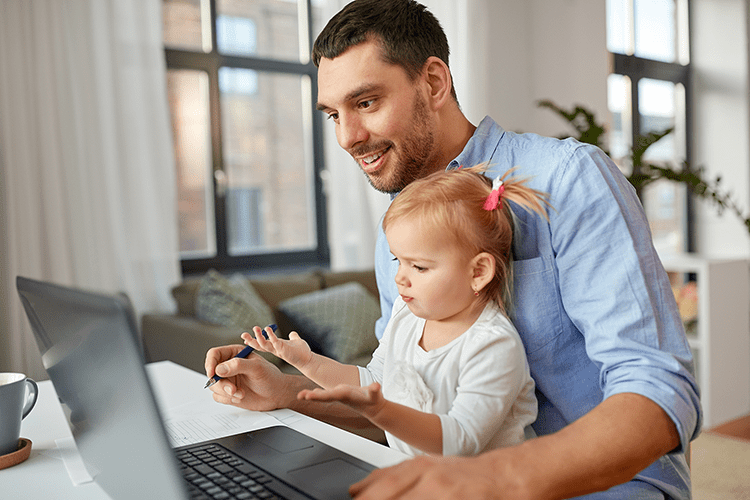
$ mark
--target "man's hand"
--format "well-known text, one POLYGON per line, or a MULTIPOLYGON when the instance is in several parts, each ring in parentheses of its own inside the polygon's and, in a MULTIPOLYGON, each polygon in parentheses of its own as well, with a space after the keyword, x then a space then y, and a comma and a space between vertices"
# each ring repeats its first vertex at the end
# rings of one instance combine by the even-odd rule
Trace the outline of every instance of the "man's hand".
POLYGON ((214 400, 220 403, 256 411, 268 411, 281 408, 289 408, 335 425, 344 425, 354 428, 372 427, 372 423, 350 408, 336 402, 328 403, 296 399, 300 391, 319 387, 305 376, 282 373, 277 367, 260 356, 253 353, 245 359, 234 358, 245 346, 241 345, 230 345, 210 349, 207 353, 205 363, 206 374, 209 378, 216 374, 223 378, 211 386, 214 400))
MULTIPOLYGON (((205 364, 206 373, 209 378, 216 374, 223 378, 211 387, 215 401, 255 411, 267 411, 280 408, 289 408, 296 400, 296 395, 302 387, 299 379, 305 379, 284 374, 274 365, 257 354, 252 354, 245 359, 240 359, 233 357, 245 347, 241 345, 229 345, 210 349, 207 354, 205 364)), ((308 387, 315 387, 312 383, 308 382, 308 387)))
POLYGON ((484 462, 489 460, 489 456, 481 455, 473 458, 452 457, 421 456, 391 467, 374 471, 364 480, 351 486, 349 492, 357 500, 385 500, 401 498, 428 499, 477 499, 526 498, 520 494, 516 496, 510 486, 499 489, 491 470, 484 466, 484 462))

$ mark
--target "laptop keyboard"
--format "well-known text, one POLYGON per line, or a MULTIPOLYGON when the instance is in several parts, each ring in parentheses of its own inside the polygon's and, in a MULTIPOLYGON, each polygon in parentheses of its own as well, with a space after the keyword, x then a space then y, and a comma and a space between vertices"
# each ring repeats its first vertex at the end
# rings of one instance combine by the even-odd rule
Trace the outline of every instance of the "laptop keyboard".
POLYGON ((230 499, 249 500, 253 499, 268 500, 280 499, 285 498, 270 489, 276 481, 270 476, 247 461, 228 450, 216 444, 207 444, 177 451, 177 457, 181 464, 183 477, 188 481, 190 498, 194 500, 221 500, 230 499))

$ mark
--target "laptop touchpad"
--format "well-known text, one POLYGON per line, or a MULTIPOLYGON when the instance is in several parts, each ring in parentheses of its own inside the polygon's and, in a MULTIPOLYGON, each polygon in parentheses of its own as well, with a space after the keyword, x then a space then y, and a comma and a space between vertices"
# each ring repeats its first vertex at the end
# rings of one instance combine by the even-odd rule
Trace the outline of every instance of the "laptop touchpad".
POLYGON ((253 438, 270 447, 280 453, 284 454, 309 448, 315 447, 315 441, 300 433, 296 433, 287 427, 280 426, 277 426, 253 432, 253 438))
POLYGON ((340 492, 342 483, 348 485, 353 484, 365 478, 370 472, 341 459, 334 459, 328 461, 290 471, 289 475, 295 478, 298 483, 306 485, 306 488, 313 490, 319 494, 321 498, 335 498, 340 492))

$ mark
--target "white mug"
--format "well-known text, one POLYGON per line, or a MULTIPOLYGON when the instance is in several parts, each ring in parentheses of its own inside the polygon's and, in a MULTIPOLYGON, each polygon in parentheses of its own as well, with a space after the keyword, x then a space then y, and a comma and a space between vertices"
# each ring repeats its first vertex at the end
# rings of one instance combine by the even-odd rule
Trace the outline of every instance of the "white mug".
POLYGON ((20 434, 21 420, 27 416, 34 406, 38 397, 38 387, 35 381, 20 373, 1 372, 0 377, 0 456, 14 452, 18 449, 20 434))

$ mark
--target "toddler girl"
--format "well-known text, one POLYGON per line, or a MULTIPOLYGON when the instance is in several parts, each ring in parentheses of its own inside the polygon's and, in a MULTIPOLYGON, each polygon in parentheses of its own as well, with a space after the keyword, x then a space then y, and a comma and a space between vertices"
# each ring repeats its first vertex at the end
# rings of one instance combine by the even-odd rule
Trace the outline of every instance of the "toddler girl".
POLYGON ((366 368, 343 364, 312 352, 307 343, 292 331, 288 340, 279 339, 267 328, 268 340, 264 339, 258 326, 254 328, 255 338, 244 332, 245 343, 259 350, 270 352, 290 363, 323 389, 299 392, 298 398, 322 401, 338 401, 351 407, 385 431, 390 446, 410 454, 474 455, 490 449, 517 444, 530 435, 530 425, 537 417, 537 403, 523 345, 508 316, 511 293, 511 257, 513 222, 509 202, 546 218, 547 196, 524 185, 526 180, 510 177, 511 171, 493 181, 483 175, 484 166, 440 172, 411 183, 395 197, 383 219, 383 227, 392 254, 399 264, 396 282, 401 297, 393 305, 392 315, 372 359, 366 368))

